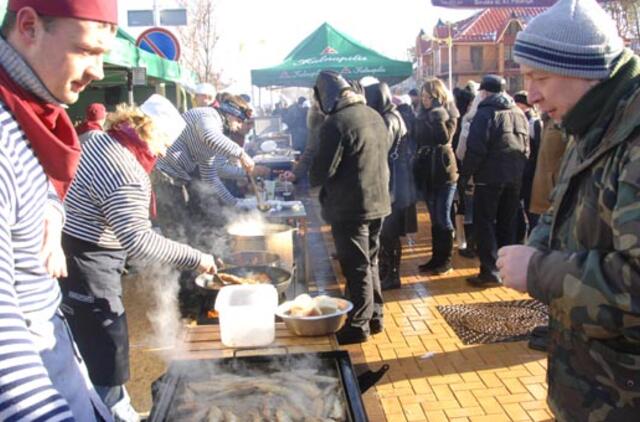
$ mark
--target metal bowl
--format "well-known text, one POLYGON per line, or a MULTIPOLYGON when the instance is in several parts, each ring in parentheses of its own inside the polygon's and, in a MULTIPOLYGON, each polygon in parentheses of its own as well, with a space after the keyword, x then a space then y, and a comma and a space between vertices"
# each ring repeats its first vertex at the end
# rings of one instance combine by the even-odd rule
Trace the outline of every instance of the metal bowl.
POLYGON ((337 298, 333 298, 336 302, 340 310, 335 313, 325 315, 304 317, 292 316, 289 314, 293 301, 286 302, 279 306, 276 311, 276 315, 282 319, 289 330, 293 333, 299 336, 317 336, 331 334, 337 332, 344 324, 347 318, 348 312, 353 308, 353 304, 347 300, 337 298))

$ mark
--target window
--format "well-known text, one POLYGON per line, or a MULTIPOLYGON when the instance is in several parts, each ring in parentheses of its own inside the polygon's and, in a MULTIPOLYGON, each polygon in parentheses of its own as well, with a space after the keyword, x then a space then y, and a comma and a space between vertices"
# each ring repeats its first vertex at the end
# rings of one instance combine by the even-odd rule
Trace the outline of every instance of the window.
POLYGON ((186 9, 165 9, 160 11, 160 25, 165 26, 183 26, 187 25, 187 16, 186 9))
POLYGON ((128 26, 134 27, 137 26, 153 26, 154 24, 153 10, 129 10, 128 13, 128 26))
POLYGON ((471 59, 473 70, 482 70, 483 64, 483 47, 479 46, 472 46, 471 49, 471 59))
POLYGON ((513 59, 513 46, 511 45, 505 45, 504 48, 504 57, 505 61, 512 61, 513 59))

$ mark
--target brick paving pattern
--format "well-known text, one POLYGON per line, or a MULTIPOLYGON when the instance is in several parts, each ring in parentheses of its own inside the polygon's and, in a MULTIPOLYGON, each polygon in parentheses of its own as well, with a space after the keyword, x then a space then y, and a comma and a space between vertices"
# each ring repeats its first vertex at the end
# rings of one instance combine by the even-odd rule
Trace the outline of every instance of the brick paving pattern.
MULTIPOLYGON (((501 287, 479 289, 467 285, 465 278, 477 272, 477 261, 460 257, 454 252, 454 272, 441 276, 424 276, 417 271, 417 266, 430 256, 430 244, 427 216, 422 208, 420 215, 420 232, 415 236, 416 244, 410 248, 403 241, 402 289, 385 292, 385 332, 373 336, 366 344, 346 346, 356 367, 368 366, 374 370, 386 363, 390 365, 390 369, 382 380, 363 397, 371 422, 436 421, 466 422, 533 421, 553 421, 552 416, 546 404, 546 355, 528 348, 526 342, 468 345, 463 344, 436 309, 438 305, 527 299, 529 296, 501 287)), ((329 252, 334 251, 331 236, 326 226, 317 231, 322 234, 329 252)), ((333 260, 332 264, 342 286, 343 281, 337 261, 333 260)))

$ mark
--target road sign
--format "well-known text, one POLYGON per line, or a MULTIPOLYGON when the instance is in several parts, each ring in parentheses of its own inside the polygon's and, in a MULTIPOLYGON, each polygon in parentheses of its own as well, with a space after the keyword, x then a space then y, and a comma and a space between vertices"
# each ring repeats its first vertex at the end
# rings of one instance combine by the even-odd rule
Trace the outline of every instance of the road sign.
POLYGON ((180 45, 176 37, 169 31, 163 28, 155 27, 143 32, 138 38, 136 42, 136 45, 144 50, 158 55, 161 57, 171 60, 177 61, 180 57, 180 45))

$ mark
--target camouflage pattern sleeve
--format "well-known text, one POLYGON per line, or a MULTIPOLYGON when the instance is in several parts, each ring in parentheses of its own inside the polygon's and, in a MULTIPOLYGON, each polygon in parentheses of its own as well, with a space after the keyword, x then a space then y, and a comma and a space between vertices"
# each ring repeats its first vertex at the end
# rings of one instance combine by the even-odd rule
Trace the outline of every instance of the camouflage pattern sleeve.
MULTIPOLYGON (((615 175, 615 191, 604 192, 596 204, 577 204, 577 213, 581 212, 580 207, 591 207, 600 217, 601 221, 607 221, 611 226, 612 246, 586 249, 564 248, 574 252, 540 251, 533 256, 528 269, 528 283, 530 295, 550 304, 559 312, 554 317, 560 320, 563 326, 581 330, 590 338, 611 338, 623 333, 625 337, 640 341, 640 263, 640 142, 629 142, 626 147, 620 149, 616 161, 617 169, 607 169, 615 175)), ((592 227, 585 227, 579 223, 571 225, 574 232, 594 232, 595 222, 592 227)))

